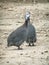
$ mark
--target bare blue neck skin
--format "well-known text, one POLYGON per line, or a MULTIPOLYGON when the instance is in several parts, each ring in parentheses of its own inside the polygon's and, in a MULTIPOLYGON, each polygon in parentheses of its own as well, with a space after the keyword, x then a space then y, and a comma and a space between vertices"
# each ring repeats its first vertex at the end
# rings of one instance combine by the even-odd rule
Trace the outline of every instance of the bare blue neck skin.
POLYGON ((26 12, 25 17, 25 22, 26 28, 30 22, 30 12, 26 12))

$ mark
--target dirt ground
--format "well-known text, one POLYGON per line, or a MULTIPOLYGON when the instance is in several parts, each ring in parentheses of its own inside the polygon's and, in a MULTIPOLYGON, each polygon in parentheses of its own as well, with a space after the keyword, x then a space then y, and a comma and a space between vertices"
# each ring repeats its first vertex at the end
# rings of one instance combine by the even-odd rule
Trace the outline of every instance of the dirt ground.
POLYGON ((17 5, 19 4, 12 2, 6 2, 4 3, 0 2, 0 65, 49 65, 49 3, 45 3, 31 4, 27 5, 29 4, 21 4, 17 5), (31 15, 31 23, 35 26, 37 35, 37 43, 36 41, 35 46, 29 47, 27 43, 25 42, 23 43, 21 47, 24 49, 22 50, 17 50, 17 47, 11 46, 13 47, 7 47, 7 38, 10 33, 14 30, 16 29, 24 23, 24 16, 26 11, 30 11, 31 15))

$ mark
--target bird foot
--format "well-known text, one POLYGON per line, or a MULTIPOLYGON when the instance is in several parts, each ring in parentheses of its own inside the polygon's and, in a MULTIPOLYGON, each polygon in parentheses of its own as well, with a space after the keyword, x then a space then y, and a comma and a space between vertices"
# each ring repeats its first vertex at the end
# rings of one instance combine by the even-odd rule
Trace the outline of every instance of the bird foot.
POLYGON ((18 47, 18 50, 24 50, 22 48, 18 47))
POLYGON ((34 44, 32 44, 32 46, 37 46, 34 44))
POLYGON ((31 46, 31 44, 27 45, 30 46, 31 46))

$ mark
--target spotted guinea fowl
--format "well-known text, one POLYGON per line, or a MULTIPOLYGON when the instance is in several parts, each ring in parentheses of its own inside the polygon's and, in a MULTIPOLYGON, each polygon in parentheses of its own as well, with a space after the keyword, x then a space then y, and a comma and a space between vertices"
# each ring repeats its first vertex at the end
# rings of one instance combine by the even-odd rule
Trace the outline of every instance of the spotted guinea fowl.
POLYGON ((21 45, 24 41, 26 41, 28 33, 28 25, 29 15, 30 14, 26 15, 25 23, 14 31, 8 36, 7 43, 8 43, 7 46, 17 46, 19 50, 21 45))
MULTIPOLYGON (((29 46, 32 46, 30 45, 34 46, 34 41, 35 43, 37 39, 36 38, 36 30, 34 26, 30 23, 30 15, 29 15, 28 19, 29 17, 28 22, 28 33, 26 42, 29 43, 29 46)), ((30 14, 30 12, 26 13, 28 14, 29 13, 30 14)), ((25 17, 25 19, 26 19, 26 18, 25 17)))

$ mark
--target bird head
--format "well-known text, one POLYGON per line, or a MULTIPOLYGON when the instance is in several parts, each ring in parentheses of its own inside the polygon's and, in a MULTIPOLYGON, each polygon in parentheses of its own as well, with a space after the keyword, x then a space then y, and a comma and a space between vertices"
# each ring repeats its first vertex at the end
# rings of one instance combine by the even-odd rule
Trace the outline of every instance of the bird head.
POLYGON ((30 20, 30 12, 28 10, 25 15, 25 19, 26 21, 30 20))

